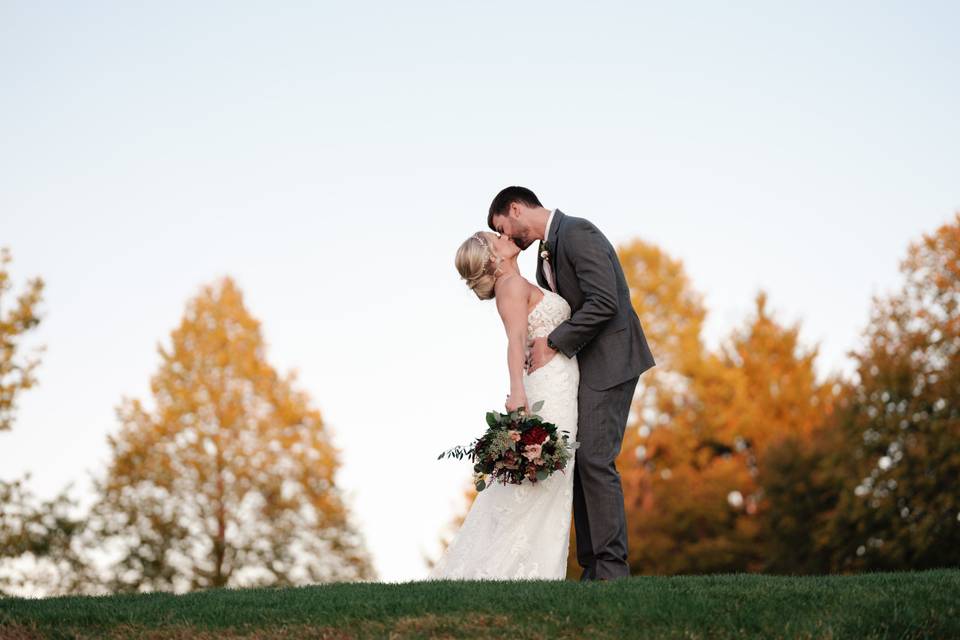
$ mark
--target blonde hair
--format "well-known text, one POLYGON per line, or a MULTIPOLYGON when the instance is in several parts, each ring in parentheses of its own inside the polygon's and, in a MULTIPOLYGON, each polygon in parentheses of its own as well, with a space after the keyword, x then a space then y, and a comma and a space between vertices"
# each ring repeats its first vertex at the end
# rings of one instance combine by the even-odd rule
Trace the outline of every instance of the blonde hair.
POLYGON ((467 238, 457 250, 455 262, 457 270, 468 286, 482 301, 494 298, 494 287, 502 259, 492 251, 488 233, 480 231, 467 238))

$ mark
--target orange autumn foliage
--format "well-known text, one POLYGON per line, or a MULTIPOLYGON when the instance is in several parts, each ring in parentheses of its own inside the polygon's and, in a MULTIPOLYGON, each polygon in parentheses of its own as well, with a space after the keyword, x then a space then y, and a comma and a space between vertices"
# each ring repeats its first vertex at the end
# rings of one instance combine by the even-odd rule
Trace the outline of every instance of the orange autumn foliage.
POLYGON ((631 296, 659 365, 643 376, 618 462, 627 506, 631 571, 636 574, 708 573, 722 571, 757 571, 764 567, 764 497, 756 477, 768 448, 787 436, 809 437, 831 409, 832 383, 819 383, 813 370, 817 349, 803 349, 798 341, 799 326, 782 327, 770 314, 765 293, 757 294, 754 315, 715 352, 705 349, 700 335, 705 314, 700 295, 693 291, 680 261, 671 258, 656 247, 638 240, 619 249, 631 289, 631 296))
POLYGON ((26 287, 10 305, 5 295, 13 288, 8 266, 13 260, 8 248, 0 248, 0 431, 10 431, 14 420, 17 396, 36 384, 35 369, 39 366, 41 346, 33 355, 25 354, 22 342, 26 334, 35 329, 40 323, 39 305, 43 302, 43 291, 45 284, 42 278, 36 277, 29 280, 26 287))
POLYGON ((125 400, 117 411, 122 428, 108 439, 111 455, 105 479, 96 484, 100 499, 92 511, 103 537, 119 545, 121 552, 107 581, 110 591, 191 590, 214 587, 277 586, 373 577, 373 569, 360 535, 350 523, 348 511, 333 478, 341 462, 328 430, 306 393, 295 389, 293 373, 281 377, 267 361, 259 323, 245 308, 240 290, 229 277, 212 286, 206 286, 188 305, 179 327, 172 332, 170 347, 160 347, 161 365, 151 381, 153 408, 148 408, 139 400, 125 400))

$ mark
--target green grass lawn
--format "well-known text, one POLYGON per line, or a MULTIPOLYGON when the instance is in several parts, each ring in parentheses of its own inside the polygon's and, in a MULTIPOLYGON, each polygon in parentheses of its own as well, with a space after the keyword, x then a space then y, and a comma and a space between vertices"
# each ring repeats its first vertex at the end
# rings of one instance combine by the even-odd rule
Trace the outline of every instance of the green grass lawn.
POLYGON ((0 635, 1 639, 57 638, 511 638, 960 638, 960 570, 938 570, 925 572, 879 573, 855 576, 783 577, 748 575, 669 577, 637 577, 605 583, 511 581, 507 582, 416 582, 396 584, 346 583, 295 588, 217 589, 181 595, 159 593, 94 597, 64 597, 41 599, 0 598, 0 635))

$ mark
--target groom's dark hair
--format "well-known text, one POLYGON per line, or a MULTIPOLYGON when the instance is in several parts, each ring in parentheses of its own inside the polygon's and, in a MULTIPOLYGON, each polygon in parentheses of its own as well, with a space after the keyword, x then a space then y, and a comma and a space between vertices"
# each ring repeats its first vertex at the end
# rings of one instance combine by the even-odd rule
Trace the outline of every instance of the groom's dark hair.
POLYGON ((506 215, 511 204, 515 202, 520 202, 529 207, 543 206, 535 194, 529 189, 519 186, 509 186, 500 191, 493 200, 490 207, 487 221, 489 229, 496 231, 493 221, 494 216, 499 215, 506 215))

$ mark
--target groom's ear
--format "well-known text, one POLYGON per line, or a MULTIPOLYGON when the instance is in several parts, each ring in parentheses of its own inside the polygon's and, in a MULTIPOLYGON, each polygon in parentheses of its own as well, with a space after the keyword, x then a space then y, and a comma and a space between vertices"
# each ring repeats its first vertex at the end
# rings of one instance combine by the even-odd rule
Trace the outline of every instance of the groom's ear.
POLYGON ((490 212, 488 216, 488 226, 492 231, 497 232, 497 228, 498 224, 503 225, 503 218, 510 219, 519 219, 522 211, 520 203, 516 202, 511 202, 503 212, 494 213, 490 212))

